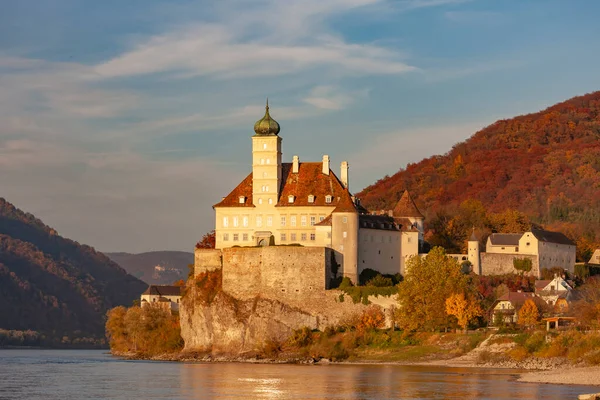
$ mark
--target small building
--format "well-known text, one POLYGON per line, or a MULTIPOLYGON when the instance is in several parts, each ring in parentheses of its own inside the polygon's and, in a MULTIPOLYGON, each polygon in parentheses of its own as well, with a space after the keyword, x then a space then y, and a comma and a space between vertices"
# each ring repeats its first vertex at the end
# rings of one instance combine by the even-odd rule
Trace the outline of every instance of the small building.
POLYGON ((596 265, 600 265, 600 249, 596 249, 590 258, 588 262, 588 264, 596 265))
POLYGON ((170 311, 178 311, 181 298, 181 286, 163 285, 150 285, 146 291, 141 294, 141 306, 143 307, 151 305, 158 306, 170 311))
POLYGON ((491 307, 493 320, 495 322, 500 319, 503 323, 516 323, 518 320, 518 312, 525 302, 526 300, 531 299, 536 301, 536 296, 534 293, 517 291, 519 292, 509 292, 498 298, 491 307))

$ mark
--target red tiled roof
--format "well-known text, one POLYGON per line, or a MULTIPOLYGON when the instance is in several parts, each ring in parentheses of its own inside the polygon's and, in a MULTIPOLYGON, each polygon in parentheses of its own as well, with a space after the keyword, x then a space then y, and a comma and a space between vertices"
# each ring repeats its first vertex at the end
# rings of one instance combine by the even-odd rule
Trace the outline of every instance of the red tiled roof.
POLYGON ((509 291, 509 292, 498 298, 497 302, 500 301, 508 301, 515 306, 520 306, 528 299, 536 300, 535 294, 530 292, 513 292, 509 291))
POLYGON ((356 210, 350 194, 343 186, 335 174, 330 170, 328 175, 322 173, 322 163, 318 162, 304 162, 299 164, 298 173, 292 173, 292 163, 282 163, 282 180, 279 200, 276 206, 282 207, 293 206, 332 206, 336 208, 334 212, 351 211, 356 210), (315 196, 313 204, 308 202, 308 195, 315 196), (326 203, 326 198, 327 194, 333 197, 331 203, 326 203), (289 204, 288 199, 290 195, 294 195, 294 202, 289 204))
MULTIPOLYGON (((322 173, 322 162, 305 162, 299 164, 299 173, 292 173, 292 163, 282 163, 282 178, 277 207, 304 206, 329 206, 334 207, 333 212, 356 212, 356 207, 349 192, 342 184, 331 169, 328 175, 322 173), (313 204, 308 202, 308 195, 315 195, 313 204), (326 203, 326 195, 332 196, 331 203, 326 203), (293 203, 289 203, 288 198, 291 194, 294 198, 293 203)), ((252 174, 249 174, 235 189, 220 202, 212 207, 253 207, 252 200, 252 174), (239 196, 245 196, 247 201, 243 204, 239 203, 239 196)))
POLYGON ((394 218, 390 216, 386 215, 359 215, 359 226, 362 228, 372 229, 387 230, 392 230, 399 231, 401 226, 398 226, 394 218))
POLYGON ((213 207, 256 207, 253 205, 252 188, 252 181, 253 183, 252 173, 250 173, 241 183, 220 202, 214 205, 213 207), (239 202, 239 196, 243 196, 246 198, 243 204, 239 202))
POLYGON ((393 210, 393 215, 397 217, 405 217, 424 218, 416 206, 407 189, 403 194, 393 210))

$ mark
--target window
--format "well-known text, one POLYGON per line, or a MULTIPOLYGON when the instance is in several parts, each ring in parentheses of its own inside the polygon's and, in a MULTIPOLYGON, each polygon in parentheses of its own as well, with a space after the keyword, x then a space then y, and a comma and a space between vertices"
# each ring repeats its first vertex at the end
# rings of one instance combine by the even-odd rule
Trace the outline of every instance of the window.
POLYGON ((228 241, 229 239, 229 235, 228 233, 224 233, 223 236, 223 241, 228 241))
POLYGON ((228 221, 229 223, 228 217, 223 217, 223 227, 228 227, 228 221))
POLYGON ((267 144, 265 143, 263 143, 263 149, 267 149, 267 144))
POLYGON ((270 164, 270 160, 268 157, 266 160, 266 164, 270 164))
POLYGON ((291 233, 290 236, 290 240, 292 241, 296 241, 296 233, 291 233))
POLYGON ((307 234, 305 233, 301 233, 301 239, 302 241, 306 241, 307 239, 307 234))
POLYGON ((413 238, 409 237, 407 239, 407 243, 411 243, 412 239, 413 238))
POLYGON ((272 216, 268 216, 267 219, 267 225, 268 227, 272 226, 272 216))
POLYGON ((239 241, 239 234, 235 233, 234 235, 233 233, 233 241, 239 241))
POLYGON ((325 217, 323 216, 319 216, 319 222, 322 222, 323 221, 325 217))
POLYGON ((261 158, 260 160, 260 164, 264 164, 265 162, 265 160, 261 158))
POLYGON ((281 241, 286 241, 286 235, 285 233, 281 233, 280 238, 281 241))
POLYGON ((243 227, 248 227, 248 216, 244 216, 243 219, 243 227))
POLYGON ((268 200, 268 204, 270 204, 271 205, 273 201, 272 198, 269 198, 268 200))
POLYGON ((310 236, 310 240, 313 241, 316 239, 316 235, 315 233, 311 233, 310 236))
POLYGON ((234 217, 233 218, 233 225, 234 227, 238 227, 238 217, 236 216, 234 217))
POLYGON ((347 237, 347 233, 345 230, 343 233, 343 238, 346 238, 347 237))
POLYGON ((286 218, 285 216, 281 216, 281 226, 284 227, 286 226, 286 218))
POLYGON ((310 203, 314 203, 315 196, 313 195, 309 195, 308 198, 308 202, 310 203))
POLYGON ((239 202, 240 204, 244 204, 245 202, 245 197, 243 196, 239 196, 239 202))
POLYGON ((330 239, 331 237, 331 232, 327 232, 327 238, 330 239))
POLYGON ((342 219, 343 223, 347 223, 347 217, 343 217, 343 221, 342 219))
POLYGON ((290 225, 293 227, 297 226, 296 225, 296 216, 291 216, 290 225))
POLYGON ((331 203, 332 201, 332 197, 331 195, 327 195, 325 198, 325 202, 327 203, 331 203))
POLYGON ((310 219, 310 225, 313 226, 314 226, 316 222, 316 218, 315 216, 311 216, 310 219))
POLYGON ((266 190, 264 191, 269 192, 269 187, 267 184, 266 189, 266 190))
POLYGON ((530 246, 530 242, 528 242, 527 241, 526 246, 530 246))
POLYGON ((258 227, 262 227, 262 218, 261 216, 257 216, 256 219, 256 226, 258 227))
POLYGON ((263 199, 261 197, 258 201, 258 203, 259 205, 263 203, 263 199))
POLYGON ((294 201, 294 197, 293 195, 289 195, 288 198, 288 203, 293 203, 294 201))
POLYGON ((307 220, 306 216, 302 215, 304 216, 301 216, 301 226, 306 226, 307 224, 307 220))
POLYGON ((244 241, 248 241, 248 234, 246 233, 245 232, 242 236, 242 240, 244 241))

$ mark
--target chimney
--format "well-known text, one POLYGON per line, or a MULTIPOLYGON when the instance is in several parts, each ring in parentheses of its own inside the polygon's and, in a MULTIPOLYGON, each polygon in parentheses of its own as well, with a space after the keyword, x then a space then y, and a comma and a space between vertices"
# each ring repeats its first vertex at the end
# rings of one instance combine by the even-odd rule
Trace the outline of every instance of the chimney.
POLYGON ((329 175, 330 167, 330 163, 329 156, 327 155, 323 155, 322 166, 322 173, 326 175, 329 175))
POLYGON ((343 186, 347 189, 349 188, 348 173, 349 166, 347 161, 343 161, 342 163, 341 161, 341 174, 340 178, 343 186))
POLYGON ((294 155, 293 158, 292 173, 296 173, 297 174, 299 170, 299 159, 297 155, 294 155))

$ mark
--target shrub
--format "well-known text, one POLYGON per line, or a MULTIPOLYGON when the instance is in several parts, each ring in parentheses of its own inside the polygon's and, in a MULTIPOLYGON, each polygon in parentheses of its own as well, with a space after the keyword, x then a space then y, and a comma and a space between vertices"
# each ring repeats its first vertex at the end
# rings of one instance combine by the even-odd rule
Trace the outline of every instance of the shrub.
POLYGON ((391 278, 382 276, 383 275, 377 275, 368 281, 366 285, 368 286, 379 287, 388 287, 393 286, 393 282, 391 278))
POLYGON ((303 327, 303 328, 295 330, 289 340, 290 345, 298 347, 305 347, 309 345, 313 342, 313 338, 311 329, 307 327, 303 327))
POLYGON ((346 288, 352 287, 354 286, 350 278, 348 277, 343 277, 340 284, 338 288, 342 290, 346 288))
POLYGON ((266 356, 266 357, 275 358, 281 351, 281 343, 278 341, 274 339, 267 339, 264 343, 262 349, 262 354, 266 356))
POLYGON ((369 330, 378 329, 383 327, 385 322, 385 317, 380 307, 375 306, 371 306, 364 311, 360 317, 358 324, 357 329, 362 330, 369 330))
POLYGON ((513 260, 513 265, 516 270, 524 272, 530 272, 532 268, 532 260, 528 258, 516 258, 514 259, 513 260))

